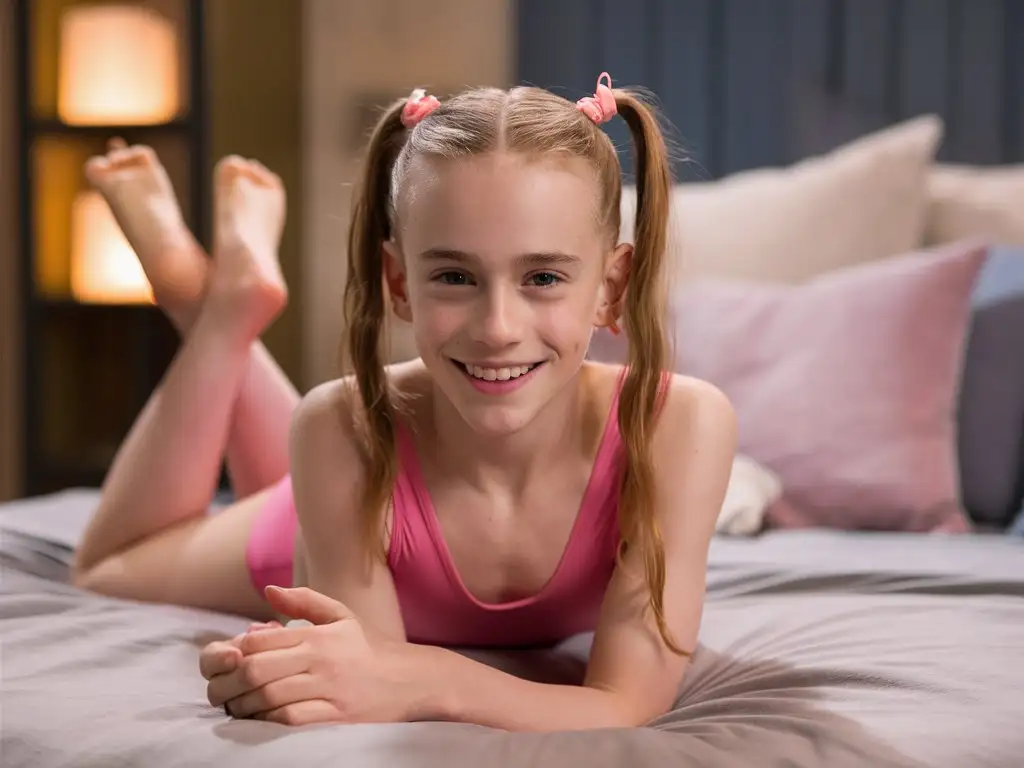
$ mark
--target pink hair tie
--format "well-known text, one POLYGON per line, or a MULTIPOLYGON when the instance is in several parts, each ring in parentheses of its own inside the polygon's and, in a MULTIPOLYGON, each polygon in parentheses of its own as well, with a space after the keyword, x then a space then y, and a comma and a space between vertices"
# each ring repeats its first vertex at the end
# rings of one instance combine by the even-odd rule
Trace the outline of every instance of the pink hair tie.
POLYGON ((402 111, 401 120, 405 128, 412 128, 432 112, 440 105, 440 101, 432 95, 427 95, 424 89, 414 89, 410 95, 402 111))
POLYGON ((611 89, 612 83, 610 76, 607 72, 603 72, 598 78, 595 95, 579 99, 576 103, 577 108, 585 114, 596 124, 602 124, 612 119, 617 113, 617 107, 614 95, 611 89), (602 79, 607 79, 607 86, 601 83, 602 79))

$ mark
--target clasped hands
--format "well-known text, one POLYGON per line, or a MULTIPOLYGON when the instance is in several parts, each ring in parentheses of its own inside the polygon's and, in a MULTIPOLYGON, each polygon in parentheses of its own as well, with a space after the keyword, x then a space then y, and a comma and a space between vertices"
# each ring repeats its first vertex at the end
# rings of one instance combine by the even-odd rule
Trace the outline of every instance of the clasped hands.
POLYGON ((311 622, 311 626, 283 626, 276 622, 251 627, 250 631, 229 641, 211 642, 200 654, 200 672, 208 682, 207 695, 210 703, 236 718, 249 718, 293 725, 332 722, 400 722, 408 720, 408 696, 402 697, 403 687, 395 664, 403 643, 370 642, 356 617, 342 604, 308 588, 285 589, 270 586, 265 595, 277 614, 311 622))

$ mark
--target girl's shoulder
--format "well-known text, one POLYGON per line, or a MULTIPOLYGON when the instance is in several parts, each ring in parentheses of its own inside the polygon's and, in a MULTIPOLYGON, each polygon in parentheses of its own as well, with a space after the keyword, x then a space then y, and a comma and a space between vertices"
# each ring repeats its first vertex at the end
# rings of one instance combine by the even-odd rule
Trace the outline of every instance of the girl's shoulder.
MULTIPOLYGON (((360 420, 363 410, 360 406, 361 397, 355 375, 348 375, 324 382, 314 387, 303 397, 297 417, 306 420, 320 421, 325 429, 332 429, 355 436, 360 430, 360 420)), ((432 392, 429 374, 422 362, 418 359, 389 365, 384 369, 394 405, 401 407, 405 410, 416 410, 432 392)))
POLYGON ((613 405, 620 391, 627 369, 621 365, 586 360, 583 364, 580 373, 582 379, 583 391, 599 416, 604 416, 605 412, 613 405))
MULTIPOLYGON (((689 403, 710 399, 719 399, 723 394, 710 382, 679 373, 666 371, 662 381, 662 392, 666 403, 683 401, 689 403)), ((611 400, 620 391, 628 371, 628 366, 619 364, 585 361, 582 372, 597 400, 611 400)))
MULTIPOLYGON (((359 484, 367 467, 368 431, 358 385, 354 376, 350 375, 317 384, 306 393, 293 414, 290 439, 293 464, 302 466, 302 471, 319 486, 329 483, 335 486, 351 488, 359 484)), ((400 407, 415 401, 415 393, 429 391, 423 384, 426 374, 419 360, 386 367, 386 374, 394 403, 400 407)))
MULTIPOLYGON (((304 398, 300 408, 305 418, 324 422, 322 428, 341 431, 352 438, 362 431, 359 422, 362 412, 358 387, 353 376, 347 376, 315 386, 304 398)), ((391 365, 385 369, 394 404, 405 418, 415 423, 429 415, 434 391, 430 374, 419 358, 391 365)), ((679 373, 667 372, 664 378, 662 413, 669 421, 688 418, 695 410, 728 402, 722 392, 709 382, 679 373)), ((580 372, 587 397, 597 415, 603 415, 618 396, 628 371, 624 365, 585 361, 580 372)))

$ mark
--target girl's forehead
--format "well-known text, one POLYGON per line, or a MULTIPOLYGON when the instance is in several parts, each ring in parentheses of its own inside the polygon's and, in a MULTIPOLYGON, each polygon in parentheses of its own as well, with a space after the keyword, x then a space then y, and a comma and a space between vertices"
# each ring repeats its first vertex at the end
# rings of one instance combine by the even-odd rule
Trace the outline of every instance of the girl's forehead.
POLYGON ((408 250, 417 252, 433 248, 446 248, 469 251, 525 253, 585 249, 602 236, 599 218, 601 196, 596 173, 583 161, 538 162, 513 155, 497 153, 455 161, 416 161, 408 169, 398 201, 398 218, 402 241, 408 250))

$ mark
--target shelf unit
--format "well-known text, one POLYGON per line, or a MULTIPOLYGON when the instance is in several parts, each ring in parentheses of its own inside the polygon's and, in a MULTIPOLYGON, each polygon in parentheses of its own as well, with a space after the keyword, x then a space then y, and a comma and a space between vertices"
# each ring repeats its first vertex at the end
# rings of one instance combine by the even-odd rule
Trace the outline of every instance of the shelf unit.
POLYGON ((70 206, 75 194, 86 187, 81 167, 89 156, 101 153, 110 137, 152 146, 167 168, 188 224, 203 245, 210 242, 208 167, 209 124, 207 100, 205 26, 203 0, 172 0, 137 3, 168 14, 176 23, 186 97, 178 116, 170 122, 152 125, 67 125, 56 116, 56 80, 60 13, 81 2, 74 0, 16 0, 16 47, 18 83, 19 177, 24 368, 23 487, 26 495, 37 495, 69 487, 100 486, 115 452, 177 350, 178 336, 157 306, 143 304, 90 304, 77 302, 70 289, 70 206))

